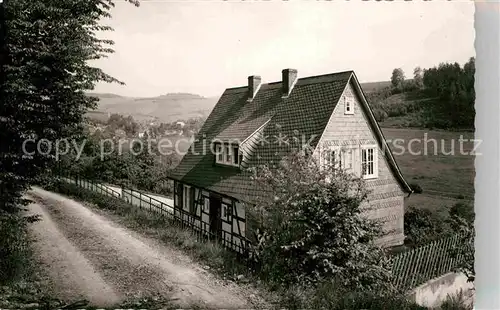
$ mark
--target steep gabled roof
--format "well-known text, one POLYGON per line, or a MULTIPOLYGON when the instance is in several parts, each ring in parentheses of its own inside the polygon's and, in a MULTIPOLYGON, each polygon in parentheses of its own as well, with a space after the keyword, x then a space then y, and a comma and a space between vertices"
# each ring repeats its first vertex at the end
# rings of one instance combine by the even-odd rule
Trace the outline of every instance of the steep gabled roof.
MULTIPOLYGON (((244 201, 254 201, 263 194, 250 179, 250 174, 243 169, 217 165, 209 146, 214 139, 243 141, 251 138, 259 130, 259 140, 252 145, 252 150, 245 162, 245 166, 254 166, 278 161, 292 150, 306 143, 315 148, 345 88, 354 75, 353 70, 325 75, 298 79, 290 95, 283 99, 281 82, 263 84, 253 100, 248 102, 248 86, 226 89, 199 132, 195 141, 171 175, 173 179, 244 201)), ((368 111, 369 119, 382 143, 386 142, 365 99, 364 101, 368 111)), ((404 188, 409 190, 389 150, 388 158, 404 188)))

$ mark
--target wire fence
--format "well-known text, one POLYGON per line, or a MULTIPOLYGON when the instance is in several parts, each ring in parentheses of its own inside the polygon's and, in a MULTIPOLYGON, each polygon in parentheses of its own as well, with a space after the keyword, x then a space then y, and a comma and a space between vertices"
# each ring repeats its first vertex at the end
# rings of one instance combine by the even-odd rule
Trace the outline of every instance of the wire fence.
MULTIPOLYGON (((198 241, 214 241, 219 243, 225 248, 234 252, 249 266, 256 263, 251 258, 251 243, 249 239, 234 241, 232 234, 223 230, 218 233, 212 233, 206 223, 201 221, 195 221, 196 217, 186 210, 178 209, 174 210, 173 203, 167 203, 134 189, 121 187, 119 191, 109 186, 76 177, 67 176, 59 178, 65 181, 91 191, 122 200, 139 208, 162 215, 184 229, 188 229, 196 235, 198 241)), ((435 241, 426 245, 415 248, 402 253, 396 254, 391 258, 392 266, 393 284, 398 288, 404 290, 410 290, 428 281, 451 272, 455 271, 464 258, 463 255, 454 255, 452 251, 458 247, 465 247, 469 251, 474 251, 473 243, 463 243, 463 239, 459 234, 454 236, 435 241)))

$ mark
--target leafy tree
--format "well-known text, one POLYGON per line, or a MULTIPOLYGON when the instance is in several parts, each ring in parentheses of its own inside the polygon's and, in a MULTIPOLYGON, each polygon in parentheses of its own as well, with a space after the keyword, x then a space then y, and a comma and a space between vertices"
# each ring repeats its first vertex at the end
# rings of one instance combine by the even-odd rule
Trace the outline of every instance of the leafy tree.
POLYGON ((475 235, 474 222, 469 221, 457 215, 451 216, 451 221, 453 221, 453 226, 456 230, 460 237, 460 242, 458 242, 454 248, 450 250, 451 254, 458 258, 459 263, 457 267, 457 271, 464 273, 468 278, 468 282, 474 282, 475 278, 474 253, 474 245, 475 235))
POLYGON ((82 130, 82 121, 85 113, 96 105, 96 98, 88 97, 84 92, 92 89, 95 83, 100 81, 119 82, 100 70, 89 65, 89 60, 99 59, 112 51, 108 46, 112 41, 97 39, 95 31, 112 30, 108 27, 100 26, 101 18, 109 16, 108 11, 113 3, 107 0, 76 0, 72 1, 44 0, 22 0, 10 1, 4 0, 0 5, 0 70, 0 233, 0 284, 7 283, 23 272, 23 267, 29 264, 29 241, 26 236, 27 225, 38 218, 34 216, 24 216, 20 207, 28 202, 22 195, 49 169, 54 168, 55 158, 55 142, 63 138, 78 138, 82 130), (42 149, 43 153, 37 150, 37 144, 42 138, 48 141, 42 149))
POLYGON ((412 246, 420 246, 436 240, 445 236, 451 233, 450 227, 447 224, 440 216, 428 209, 422 209, 411 207, 405 212, 404 221, 404 227, 406 238, 405 243, 412 246))
POLYGON ((62 173, 70 173, 79 177, 97 181, 110 183, 150 191, 161 193, 170 194, 172 190, 172 184, 165 179, 169 169, 173 168, 178 159, 176 154, 161 156, 155 140, 146 138, 129 141, 129 145, 123 145, 122 150, 119 150, 119 139, 114 138, 114 146, 109 143, 101 143, 99 135, 95 134, 91 135, 88 131, 82 138, 79 143, 85 142, 83 152, 78 159, 75 150, 64 156, 59 164, 62 173), (103 150, 101 153, 101 146, 103 150))
POLYGON ((378 122, 382 122, 387 119, 388 115, 383 109, 377 108, 378 109, 373 109, 373 112, 375 117, 378 122))
POLYGON ((451 250, 451 253, 460 259, 457 271, 463 272, 468 277, 468 281, 472 283, 475 279, 474 256, 474 243, 475 231, 474 227, 475 215, 474 210, 472 205, 460 202, 452 206, 449 211, 450 217, 448 221, 455 232, 459 234, 461 242, 457 243, 457 246, 451 250))
POLYGON ((402 90, 404 81, 405 81, 405 76, 404 72, 401 68, 397 68, 393 70, 391 78, 391 83, 394 88, 400 90, 402 90))
POLYGON ((54 143, 58 139, 76 137, 81 133, 84 114, 90 109, 95 108, 97 99, 86 95, 84 91, 91 90, 98 81, 113 82, 120 82, 98 68, 90 66, 89 61, 101 58, 114 51, 109 47, 112 41, 97 38, 96 32, 113 30, 100 24, 102 19, 110 16, 109 11, 114 2, 108 0, 75 0, 71 1, 49 0, 17 0, 5 3, 5 23, 2 27, 5 35, 3 74, 0 96, 0 141, 0 209, 13 211, 19 203, 27 202, 22 199, 23 192, 35 182, 38 176, 51 167, 54 163, 54 148, 45 154, 38 153, 33 144, 29 145, 28 151, 35 151, 32 155, 24 155, 23 142, 30 137, 38 141, 45 139, 54 143))
POLYGON ((475 60, 472 56, 462 69, 458 63, 442 63, 437 67, 431 68, 425 71, 423 79, 425 90, 429 95, 436 97, 440 99, 430 112, 433 116, 432 120, 436 122, 440 120, 447 122, 438 125, 441 127, 466 128, 474 128, 475 108, 474 110, 475 94, 474 85, 475 81, 474 77, 475 69, 475 60))
POLYGON ((469 204, 462 202, 458 202, 451 207, 449 212, 450 218, 460 217, 469 223, 473 223, 475 218, 475 215, 473 206, 469 204))
POLYGON ((415 86, 419 89, 421 89, 423 86, 423 69, 422 71, 421 67, 417 66, 414 70, 414 76, 413 81, 415 86))
POLYGON ((255 249, 255 254, 262 267, 263 274, 272 282, 287 285, 297 283, 318 283, 327 279, 336 279, 348 289, 379 289, 389 282, 388 262, 382 249, 378 248, 374 242, 381 234, 381 228, 379 224, 364 217, 360 206, 367 196, 363 181, 333 168, 321 169, 312 156, 308 156, 303 153, 295 153, 283 159, 275 166, 261 166, 252 168, 254 180, 267 195, 257 206, 249 207, 248 213, 254 218, 259 218, 263 233, 259 236, 260 246, 255 249))
POLYGON ((139 125, 135 122, 134 118, 130 115, 126 117, 122 115, 118 114, 112 114, 109 119, 107 123, 108 127, 110 131, 114 132, 118 129, 122 129, 126 133, 127 137, 133 137, 137 134, 139 129, 139 125))

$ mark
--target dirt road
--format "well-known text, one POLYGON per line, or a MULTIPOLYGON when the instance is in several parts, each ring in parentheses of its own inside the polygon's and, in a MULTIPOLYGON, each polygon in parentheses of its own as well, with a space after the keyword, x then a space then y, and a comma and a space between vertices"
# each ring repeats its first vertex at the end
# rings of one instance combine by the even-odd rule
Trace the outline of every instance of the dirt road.
POLYGON ((33 225, 32 232, 37 239, 36 250, 41 260, 47 267, 54 284, 53 289, 58 298, 69 299, 85 298, 98 306, 108 306, 129 298, 142 297, 160 294, 165 297, 173 299, 180 307, 188 307, 194 304, 202 304, 212 308, 253 308, 248 296, 256 294, 232 282, 225 283, 203 269, 180 252, 139 235, 94 212, 80 203, 60 195, 37 188, 29 191, 29 197, 36 202, 30 205, 30 212, 42 215, 42 220, 33 225))

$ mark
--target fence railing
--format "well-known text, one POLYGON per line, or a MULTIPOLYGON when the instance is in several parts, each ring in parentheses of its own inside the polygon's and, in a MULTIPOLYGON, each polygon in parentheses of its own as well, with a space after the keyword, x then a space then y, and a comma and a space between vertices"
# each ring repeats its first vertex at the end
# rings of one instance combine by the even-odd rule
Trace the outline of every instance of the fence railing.
POLYGON ((393 284, 400 289, 412 289, 432 279, 454 271, 464 259, 464 255, 456 255, 453 251, 459 247, 464 247, 468 251, 473 251, 473 246, 472 242, 464 244, 463 239, 460 235, 455 235, 450 237, 434 241, 426 245, 415 248, 406 252, 395 255, 392 259, 392 264, 393 284))
POLYGON ((127 202, 140 208, 144 208, 148 209, 153 212, 157 212, 163 215, 165 213, 173 214, 173 205, 170 205, 153 197, 136 190, 131 189, 123 187, 121 193, 121 198, 127 202))
POLYGON ((234 252, 248 265, 252 264, 248 253, 251 243, 247 239, 237 242, 231 237, 231 233, 223 230, 216 233, 212 232, 206 223, 197 218, 191 213, 182 209, 178 209, 174 212, 173 202, 170 204, 164 202, 140 191, 122 186, 119 192, 106 185, 83 179, 73 176, 65 176, 59 178, 65 181, 83 188, 89 190, 122 200, 132 205, 145 210, 159 214, 184 229, 189 229, 196 237, 198 241, 204 241, 211 240, 220 244, 225 248, 234 252))
POLYGON ((76 178, 73 179, 69 177, 62 177, 60 178, 68 182, 76 185, 80 187, 94 191, 102 194, 108 196, 120 198, 121 194, 113 189, 101 184, 96 183, 82 179, 76 178))
MULTIPOLYGON (((464 256, 456 256, 451 252, 458 246, 464 246, 473 252, 473 244, 459 244, 464 241, 459 234, 451 237, 435 241, 426 245, 415 248, 403 253, 397 254, 391 258, 392 264, 393 284, 398 288, 404 290, 410 290, 430 280, 454 271, 464 256)), ((244 245, 234 242, 225 230, 218 233, 211 232, 206 223, 200 221, 196 222, 193 214, 181 209, 174 211, 173 206, 141 192, 130 188, 121 187, 121 193, 105 185, 74 177, 68 176, 60 178, 68 182, 92 191, 123 200, 128 203, 163 216, 177 224, 182 228, 191 230, 197 237, 199 241, 212 240, 219 243, 226 248, 234 252, 248 264, 252 262, 249 258, 251 243, 248 239, 243 240, 244 245)))

